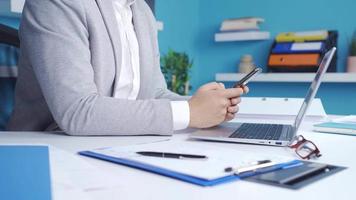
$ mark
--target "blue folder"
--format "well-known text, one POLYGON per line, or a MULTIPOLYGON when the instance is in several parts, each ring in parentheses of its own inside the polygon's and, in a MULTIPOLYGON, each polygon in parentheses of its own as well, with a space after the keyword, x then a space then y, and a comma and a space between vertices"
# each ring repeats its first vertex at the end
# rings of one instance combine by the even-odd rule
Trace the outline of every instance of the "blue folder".
POLYGON ((150 165, 135 161, 109 156, 97 153, 90 151, 82 151, 78 153, 81 155, 90 157, 118 164, 123 165, 142 170, 154 173, 173 178, 179 180, 198 185, 203 186, 212 186, 233 181, 252 176, 273 171, 300 165, 302 163, 298 160, 296 160, 286 163, 274 165, 273 167, 266 168, 257 172, 253 172, 245 173, 241 176, 235 175, 230 175, 216 179, 210 180, 203 179, 169 170, 150 165))
POLYGON ((32 146, 10 145, 0 145, 0 199, 7 200, 51 200, 51 185, 50 176, 49 159, 48 146, 32 146))
MULTIPOLYGON (((322 53, 325 49, 325 45, 323 42, 319 42, 321 43, 321 47, 317 49, 303 49, 293 50, 292 47, 295 43, 291 42, 286 42, 282 43, 276 43, 272 50, 272 53, 277 54, 285 54, 302 53, 322 53)), ((315 43, 314 41, 313 43, 315 43)))

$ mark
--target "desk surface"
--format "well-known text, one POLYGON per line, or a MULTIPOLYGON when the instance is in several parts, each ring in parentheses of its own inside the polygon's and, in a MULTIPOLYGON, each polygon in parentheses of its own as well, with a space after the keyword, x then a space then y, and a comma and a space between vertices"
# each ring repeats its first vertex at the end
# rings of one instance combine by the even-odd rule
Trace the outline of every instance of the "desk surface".
MULTIPOLYGON (((142 143, 155 141, 163 139, 180 140, 189 143, 198 141, 187 141, 188 133, 195 130, 189 130, 184 133, 178 133, 171 137, 142 136, 136 137, 72 137, 57 133, 31 132, 0 132, 0 144, 48 144, 66 151, 74 156, 84 160, 95 167, 109 173, 111 178, 119 183, 119 186, 105 190, 89 191, 91 199, 150 199, 154 200, 181 199, 198 199, 213 200, 222 199, 226 200, 231 199, 287 199, 291 200, 312 199, 336 199, 340 200, 345 199, 353 199, 356 195, 354 183, 356 176, 356 137, 331 134, 316 133, 311 131, 312 124, 309 122, 304 123, 300 133, 317 144, 323 155, 323 156, 316 161, 348 167, 348 169, 296 191, 243 181, 237 181, 212 187, 202 187, 146 172, 102 161, 80 156, 76 154, 77 151, 109 146, 118 146, 142 143)), ((282 155, 293 155, 290 149, 279 147, 270 147, 266 146, 229 143, 207 142, 211 145, 222 146, 234 149, 257 152, 274 153, 282 155)), ((56 195, 55 190, 54 199, 75 199, 69 192, 65 195, 56 195)))

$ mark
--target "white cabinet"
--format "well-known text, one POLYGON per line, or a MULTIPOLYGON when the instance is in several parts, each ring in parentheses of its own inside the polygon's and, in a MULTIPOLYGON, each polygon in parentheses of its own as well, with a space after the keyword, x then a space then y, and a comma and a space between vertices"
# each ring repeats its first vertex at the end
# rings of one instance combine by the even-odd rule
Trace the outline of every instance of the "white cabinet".
POLYGON ((20 13, 22 12, 25 1, 26 0, 11 0, 10 4, 11 8, 11 12, 20 13))
MULTIPOLYGON (((261 73, 256 77, 252 80, 249 82, 312 82, 315 77, 315 73, 261 73)), ((322 80, 323 82, 334 83, 356 83, 356 73, 326 73, 322 80)), ((235 82, 239 80, 245 76, 245 74, 235 73, 217 73, 215 77, 215 80, 221 82, 235 82)))

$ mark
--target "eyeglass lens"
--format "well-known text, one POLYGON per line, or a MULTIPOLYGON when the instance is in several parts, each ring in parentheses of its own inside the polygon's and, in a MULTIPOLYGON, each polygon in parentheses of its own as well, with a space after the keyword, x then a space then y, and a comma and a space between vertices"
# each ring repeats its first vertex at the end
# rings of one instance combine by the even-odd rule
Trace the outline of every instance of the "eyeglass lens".
POLYGON ((302 144, 305 140, 303 136, 297 136, 292 142, 290 145, 290 147, 295 148, 296 148, 301 145, 301 142, 302 144))
POLYGON ((317 148, 313 143, 309 141, 306 141, 299 145, 299 146, 296 150, 297 154, 301 156, 302 157, 308 157, 312 154, 317 150, 317 148))

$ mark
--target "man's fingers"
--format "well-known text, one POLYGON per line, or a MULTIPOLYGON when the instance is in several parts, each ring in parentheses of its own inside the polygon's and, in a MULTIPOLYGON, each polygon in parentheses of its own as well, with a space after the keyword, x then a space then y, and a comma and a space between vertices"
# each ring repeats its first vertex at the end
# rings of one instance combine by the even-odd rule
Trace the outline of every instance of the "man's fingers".
POLYGON ((200 90, 205 91, 212 90, 225 89, 225 88, 224 84, 215 82, 212 82, 208 83, 204 85, 201 88, 200 86, 200 90))
POLYGON ((237 104, 238 104, 238 100, 237 99, 239 98, 231 98, 230 100, 231 102, 232 107, 233 106, 237 104))
POLYGON ((221 89, 225 89, 225 85, 222 83, 217 83, 220 85, 221 89))
POLYGON ((237 113, 239 109, 239 106, 237 105, 233 106, 227 108, 227 112, 233 114, 237 113))
POLYGON ((249 91, 249 87, 247 86, 243 86, 242 88, 245 94, 247 94, 249 91))
POLYGON ((231 113, 227 113, 224 121, 230 121, 235 118, 235 115, 231 113))
POLYGON ((232 98, 230 99, 231 103, 232 106, 236 105, 240 103, 241 103, 241 98, 239 97, 235 98, 232 98))
POLYGON ((230 89, 225 89, 223 92, 224 97, 229 98, 229 99, 238 97, 242 95, 243 93, 243 89, 241 88, 228 88, 230 89))

